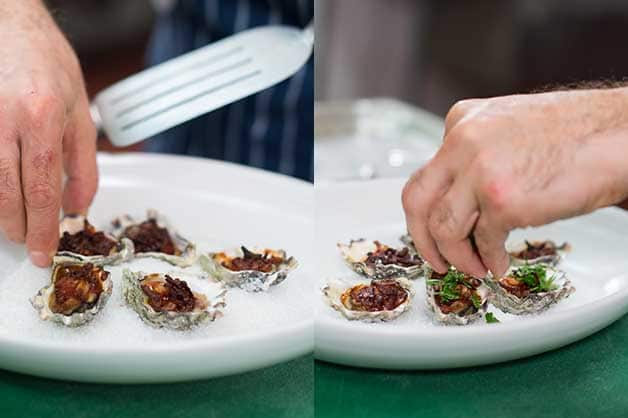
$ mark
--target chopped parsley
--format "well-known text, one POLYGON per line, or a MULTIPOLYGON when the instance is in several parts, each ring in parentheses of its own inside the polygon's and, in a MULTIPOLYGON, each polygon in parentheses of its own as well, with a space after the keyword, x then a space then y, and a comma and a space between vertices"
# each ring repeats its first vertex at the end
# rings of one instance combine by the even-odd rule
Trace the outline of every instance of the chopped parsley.
POLYGON ((540 293, 554 290, 558 287, 554 283, 554 275, 547 277, 547 273, 546 266, 541 264, 531 265, 527 264, 513 270, 512 276, 519 281, 527 285, 532 293, 540 293))
POLYGON ((482 304, 481 299, 477 293, 473 293, 471 297, 471 300, 473 304, 476 309, 480 309, 481 305, 482 304))
MULTIPOLYGON (((436 285, 440 287, 440 291, 437 292, 443 302, 447 303, 456 300, 460 298, 460 293, 456 288, 458 284, 462 284, 467 287, 473 288, 466 278, 464 273, 458 271, 450 268, 446 275, 441 279, 432 279, 427 282, 432 286, 436 285)), ((472 297, 474 305, 476 304, 472 297)))
POLYGON ((486 324, 487 323, 499 323, 500 321, 496 318, 492 312, 487 312, 485 315, 486 324))

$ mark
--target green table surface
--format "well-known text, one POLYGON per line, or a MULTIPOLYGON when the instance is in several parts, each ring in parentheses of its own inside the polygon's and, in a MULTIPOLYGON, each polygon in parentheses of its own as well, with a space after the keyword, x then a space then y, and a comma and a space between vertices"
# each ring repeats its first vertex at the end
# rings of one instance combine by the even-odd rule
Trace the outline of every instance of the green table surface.
POLYGON ((315 408, 317 417, 370 418, 416 417, 479 418, 558 418, 562 417, 577 418, 628 418, 628 315, 608 327, 585 339, 557 350, 525 359, 489 366, 462 369, 431 371, 387 371, 346 367, 317 361, 315 367, 315 408))
POLYGON ((313 356, 307 356, 280 365, 244 374, 207 380, 173 384, 147 385, 109 385, 68 382, 32 377, 0 370, 0 418, 22 417, 29 418, 82 418, 101 417, 122 418, 127 417, 142 418, 177 417, 192 418, 196 417, 211 418, 223 417, 270 418, 309 418, 314 416, 313 371, 313 356))

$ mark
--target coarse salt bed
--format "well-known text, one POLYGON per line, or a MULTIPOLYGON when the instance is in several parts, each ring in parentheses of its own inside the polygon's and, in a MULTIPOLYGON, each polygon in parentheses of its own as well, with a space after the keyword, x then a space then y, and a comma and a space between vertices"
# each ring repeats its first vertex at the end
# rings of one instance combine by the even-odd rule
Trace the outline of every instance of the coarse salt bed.
MULTIPOLYGON (((237 288, 229 288, 226 297, 227 306, 224 310, 224 316, 213 322, 209 322, 187 331, 177 331, 153 328, 141 321, 136 312, 126 305, 122 291, 122 272, 125 267, 133 271, 169 273, 188 281, 192 290, 199 291, 216 285, 197 264, 183 269, 155 259, 145 258, 114 266, 104 267, 110 272, 113 283, 113 293, 106 306, 92 322, 80 328, 68 328, 46 321, 41 320, 29 300, 39 289, 50 282, 50 269, 37 268, 31 264, 22 248, 4 243, 0 251, 0 335, 68 344, 74 346, 78 344, 82 346, 131 348, 143 344, 175 343, 181 341, 226 337, 274 329, 288 321, 297 322, 311 318, 311 289, 306 272, 301 267, 292 272, 285 281, 264 293, 249 293, 237 288), (178 269, 184 273, 177 276, 178 269)), ((229 245, 213 242, 197 243, 199 253, 229 248, 229 245)))

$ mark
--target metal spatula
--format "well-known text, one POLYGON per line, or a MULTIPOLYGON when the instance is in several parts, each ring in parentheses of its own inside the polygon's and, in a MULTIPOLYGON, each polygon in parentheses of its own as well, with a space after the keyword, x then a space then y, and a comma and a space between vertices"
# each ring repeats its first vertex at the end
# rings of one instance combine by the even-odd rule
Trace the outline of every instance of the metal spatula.
POLYGON ((98 128, 103 130, 115 146, 128 146, 196 117, 260 91, 284 80, 299 70, 312 53, 314 36, 311 23, 305 30, 284 26, 269 26, 250 29, 168 61, 118 82, 97 95, 91 107, 92 117, 98 128))

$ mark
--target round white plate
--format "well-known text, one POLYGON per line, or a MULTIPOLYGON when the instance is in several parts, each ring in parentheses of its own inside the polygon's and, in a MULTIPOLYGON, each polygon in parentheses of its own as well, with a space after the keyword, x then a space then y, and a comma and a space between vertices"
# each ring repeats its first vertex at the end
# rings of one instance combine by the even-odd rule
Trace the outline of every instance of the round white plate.
MULTIPOLYGON (((311 272, 313 188, 311 184, 286 177, 236 165, 195 158, 138 154, 120 156, 99 155, 100 187, 89 217, 96 226, 105 227, 113 217, 125 213, 141 217, 148 208, 155 208, 165 215, 182 235, 197 243, 199 252, 243 245, 283 248, 296 257, 300 265, 284 282, 265 293, 248 293, 239 289, 228 289, 225 316, 190 331, 173 331, 152 328, 141 322, 136 313, 124 304, 121 292, 121 267, 111 267, 114 288, 112 296, 104 309, 92 323, 77 329, 70 329, 40 320, 27 299, 49 281, 49 270, 35 268, 28 262, 23 248, 0 241, 0 368, 47 377, 97 382, 160 382, 212 377, 247 371, 285 361, 310 352, 313 347, 312 288, 314 276, 311 272)), ((144 259, 132 262, 126 267, 144 271, 173 271, 174 267, 164 262, 144 259)), ((188 269, 184 278, 199 289, 208 284, 208 279, 188 277, 201 270, 196 266, 188 269)))
MULTIPOLYGON (((555 223, 543 227, 512 232, 510 241, 515 242, 524 239, 552 239, 560 243, 566 241, 572 244, 573 250, 559 266, 567 272, 577 290, 573 295, 542 314, 530 316, 507 315, 495 308, 490 309, 501 322, 497 324, 478 323, 465 327, 443 326, 432 323, 425 311, 425 284, 422 278, 414 281, 416 292, 410 311, 388 323, 365 323, 347 320, 325 303, 319 290, 315 304, 315 356, 320 359, 347 365, 381 368, 410 369, 450 368, 494 363, 528 356, 560 347, 592 334, 616 320, 628 311, 628 215, 621 209, 607 208, 589 215, 555 223)), ((376 239, 393 246, 401 245, 398 239, 406 230, 400 199, 403 180, 389 179, 366 182, 344 183, 317 188, 316 247, 319 270, 319 289, 331 277, 349 277, 358 282, 361 278, 346 267, 337 250, 336 243, 358 238, 376 239)))

